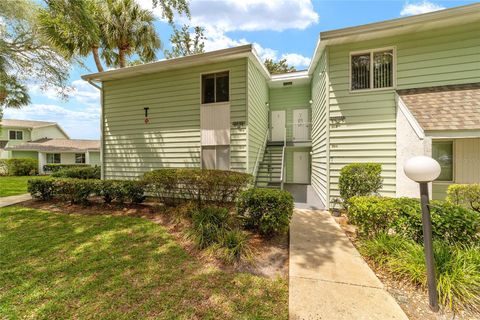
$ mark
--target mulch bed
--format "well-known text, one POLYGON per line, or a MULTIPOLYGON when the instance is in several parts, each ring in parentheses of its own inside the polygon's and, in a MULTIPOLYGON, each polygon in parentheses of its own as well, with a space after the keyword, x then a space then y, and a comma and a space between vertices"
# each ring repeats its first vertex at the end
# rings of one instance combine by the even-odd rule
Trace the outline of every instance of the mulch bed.
MULTIPOLYGON (((414 320, 445 320, 449 319, 462 320, 476 320, 480 319, 480 315, 472 313, 468 311, 462 311, 455 313, 449 310, 442 309, 437 313, 432 312, 429 307, 428 300, 428 292, 405 281, 396 278, 390 273, 377 266, 375 263, 364 257, 365 260, 380 280, 385 285, 385 289, 394 297, 409 319, 414 320)), ((358 240, 355 226, 348 224, 348 218, 343 214, 333 217, 348 237, 355 247, 358 247, 358 240)))
POLYGON ((224 270, 228 270, 234 272, 246 272, 270 278, 280 277, 284 279, 288 279, 288 265, 289 249, 288 234, 278 236, 271 239, 265 239, 254 233, 250 233, 250 242, 253 253, 252 261, 243 261, 234 265, 226 265, 212 255, 196 248, 193 242, 188 239, 186 232, 190 222, 185 218, 185 214, 188 209, 184 206, 172 207, 166 207, 149 199, 149 200, 141 204, 105 204, 99 199, 95 199, 86 206, 80 205, 73 205, 69 203, 57 200, 44 201, 34 200, 28 200, 17 205, 21 206, 65 214, 99 215, 127 216, 148 219, 165 227, 187 252, 199 259, 205 264, 214 265, 224 270))

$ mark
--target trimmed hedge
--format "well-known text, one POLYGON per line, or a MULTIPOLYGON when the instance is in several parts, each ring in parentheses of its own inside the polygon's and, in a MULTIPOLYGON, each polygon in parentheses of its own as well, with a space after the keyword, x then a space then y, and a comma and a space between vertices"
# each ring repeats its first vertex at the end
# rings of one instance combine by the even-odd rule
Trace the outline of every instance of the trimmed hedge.
POLYGON ((47 172, 53 173, 64 169, 73 168, 78 168, 91 167, 91 165, 87 164, 45 164, 43 167, 43 169, 46 173, 47 172))
POLYGON ((293 196, 287 191, 271 189, 252 188, 241 193, 237 203, 237 212, 244 222, 246 228, 255 230, 264 236, 271 236, 288 231, 291 218, 293 214, 294 203, 293 196))
POLYGON ((348 207, 348 201, 351 197, 358 196, 366 196, 378 194, 378 192, 382 187, 383 183, 383 179, 381 176, 382 169, 380 164, 374 163, 353 163, 343 167, 340 172, 339 185, 340 195, 343 201, 343 206, 348 207))
POLYGON ((139 181, 98 180, 94 179, 53 178, 46 179, 32 179, 28 181, 28 190, 34 199, 49 200, 53 198, 68 201, 73 204, 87 204, 92 197, 97 196, 102 197, 105 203, 110 203, 114 201, 118 203, 130 202, 131 203, 140 203, 144 201, 145 197, 145 190, 143 182, 139 181))
MULTIPOLYGON (((420 244, 423 240, 423 233, 421 215, 421 208, 419 200, 408 198, 386 198, 371 196, 365 197, 354 197, 350 199, 349 204, 348 216, 350 221, 358 227, 358 231, 361 236, 370 238, 382 233, 394 232, 402 237, 413 240, 420 244)), ((443 201, 433 201, 430 206, 432 222, 432 230, 434 238, 439 239, 447 243, 474 244, 480 242, 480 215, 473 211, 458 205, 443 201)))
POLYGON ((10 159, 0 159, 0 173, 4 175, 15 176, 19 176, 38 175, 38 160, 29 158, 12 158, 10 159))
POLYGON ((200 207, 204 202, 223 203, 231 203, 236 200, 240 192, 246 188, 252 181, 252 176, 248 174, 230 171, 198 169, 168 168, 147 172, 142 179, 145 183, 148 191, 157 197, 159 201, 167 205, 174 205, 186 200, 194 200, 200 207))
POLYGON ((81 167, 69 167, 53 172, 51 176, 54 177, 65 178, 88 179, 101 179, 101 168, 98 166, 83 166, 81 167))
POLYGON ((475 211, 480 213, 480 184, 453 184, 448 187, 447 194, 447 201, 457 205, 462 205, 475 211))

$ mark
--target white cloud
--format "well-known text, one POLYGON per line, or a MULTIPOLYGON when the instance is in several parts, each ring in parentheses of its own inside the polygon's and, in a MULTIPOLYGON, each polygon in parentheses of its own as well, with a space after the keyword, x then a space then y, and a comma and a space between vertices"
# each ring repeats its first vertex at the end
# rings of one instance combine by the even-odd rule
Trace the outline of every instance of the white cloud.
POLYGON ((4 109, 4 118, 22 119, 29 120, 34 120, 53 121, 59 123, 69 134, 73 138, 78 138, 99 139, 99 112, 88 107, 79 111, 70 109, 53 104, 33 104, 19 109, 4 109))
POLYGON ((442 6, 425 0, 426 1, 416 3, 412 3, 406 2, 400 14, 402 16, 407 16, 421 14, 436 11, 445 9, 446 8, 442 6))
POLYGON ((92 107, 100 108, 100 91, 96 88, 91 85, 87 82, 83 80, 74 80, 72 83, 73 91, 70 97, 80 103, 82 103, 92 107))
POLYGON ((308 57, 306 57, 296 53, 287 53, 289 54, 284 54, 280 57, 283 59, 286 59, 288 64, 291 65, 302 68, 303 67, 307 67, 310 63, 311 59, 308 57))

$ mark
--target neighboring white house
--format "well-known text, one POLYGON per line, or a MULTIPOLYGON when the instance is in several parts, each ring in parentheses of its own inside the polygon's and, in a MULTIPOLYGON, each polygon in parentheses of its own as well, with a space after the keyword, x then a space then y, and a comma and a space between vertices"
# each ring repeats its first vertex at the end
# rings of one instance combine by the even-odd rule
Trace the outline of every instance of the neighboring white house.
POLYGON ((100 140, 86 140, 70 139, 63 129, 55 122, 34 121, 26 120, 3 119, 0 123, 0 158, 30 158, 37 159, 39 163, 39 173, 45 173, 43 168, 45 164, 83 164, 100 165, 100 140))

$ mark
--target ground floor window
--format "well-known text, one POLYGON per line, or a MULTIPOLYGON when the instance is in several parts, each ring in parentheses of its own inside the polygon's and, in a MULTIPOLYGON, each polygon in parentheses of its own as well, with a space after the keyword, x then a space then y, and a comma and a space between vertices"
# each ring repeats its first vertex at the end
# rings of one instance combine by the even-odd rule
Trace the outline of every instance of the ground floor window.
POLYGON ((218 145, 216 146, 202 146, 202 168, 207 169, 229 170, 230 166, 230 146, 218 145))
POLYGON ((438 181, 453 181, 454 177, 453 176, 453 141, 432 141, 432 157, 440 163, 441 169, 441 173, 437 180, 438 181))
POLYGON ((46 154, 46 160, 47 164, 56 164, 61 163, 61 155, 58 153, 50 153, 46 154))
POLYGON ((86 162, 86 160, 85 153, 76 153, 75 156, 75 163, 78 164, 85 164, 86 162))

